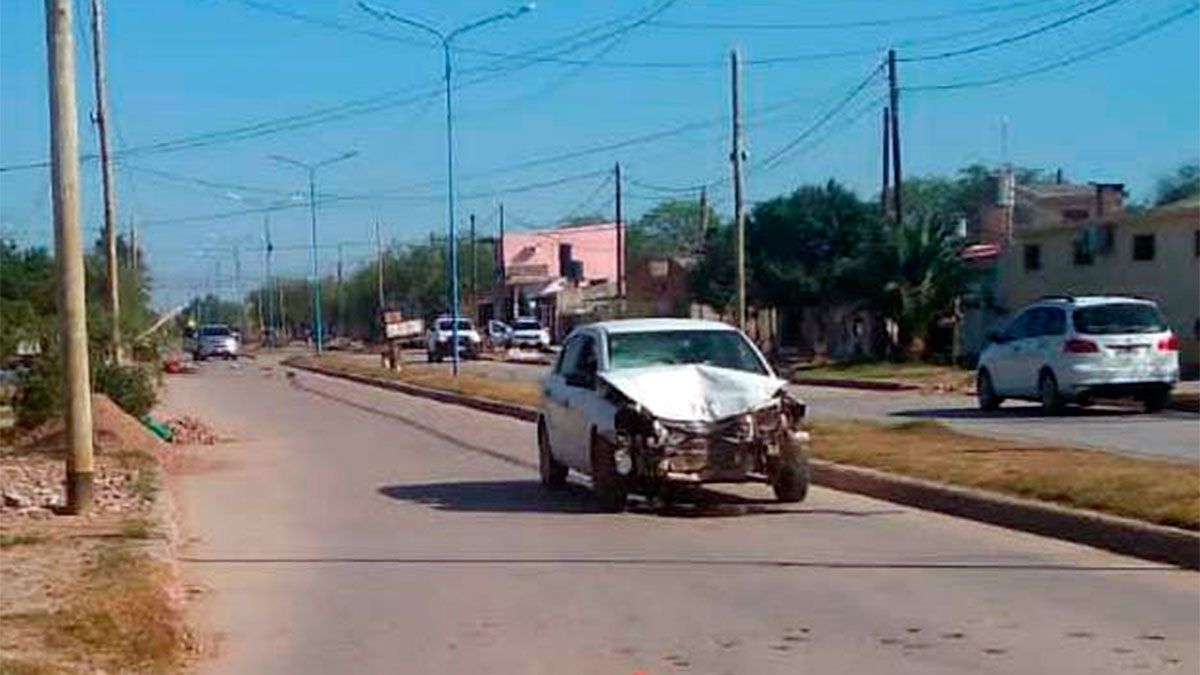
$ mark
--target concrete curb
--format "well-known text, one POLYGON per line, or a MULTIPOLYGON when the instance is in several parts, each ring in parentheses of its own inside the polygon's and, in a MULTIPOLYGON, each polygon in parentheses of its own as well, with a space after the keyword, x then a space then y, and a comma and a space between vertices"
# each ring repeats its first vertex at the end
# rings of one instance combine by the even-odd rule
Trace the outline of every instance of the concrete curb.
MULTIPOLYGON (((1031 500, 1018 498, 870 469, 817 460, 811 461, 813 483, 824 487, 867 496, 895 503, 1082 544, 1117 553, 1200 571, 1200 533, 1031 500)), ((536 421, 538 410, 524 406, 474 397, 316 366, 285 361, 285 366, 452 404, 464 406, 528 421, 536 421)))
POLYGON ((795 376, 788 379, 794 384, 880 391, 912 391, 922 389, 920 385, 908 382, 885 380, 866 380, 835 378, 795 376))

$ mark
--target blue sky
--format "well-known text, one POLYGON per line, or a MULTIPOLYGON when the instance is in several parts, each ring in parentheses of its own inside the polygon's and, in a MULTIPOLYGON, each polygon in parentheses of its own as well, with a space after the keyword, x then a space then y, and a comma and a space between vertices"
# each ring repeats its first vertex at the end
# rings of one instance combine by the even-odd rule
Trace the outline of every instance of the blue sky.
MULTIPOLYGON (((1012 162, 1063 171, 1073 180, 1124 180, 1135 198, 1149 197, 1156 177, 1200 153, 1200 27, 1195 12, 1131 43, 1057 69, 1000 84, 943 91, 916 88, 1018 73, 1105 46, 1195 4, 1195 0, 975 0, 794 2, 678 0, 643 24, 537 63, 496 56, 542 47, 591 28, 595 37, 628 26, 663 4, 662 0, 607 2, 540 1, 534 13, 466 35, 454 60, 462 87, 454 92, 460 223, 476 212, 481 233, 494 230, 496 205, 503 200, 512 227, 544 226, 573 211, 612 213, 612 185, 602 173, 620 160, 626 173, 627 211, 632 218, 674 189, 714 182, 711 199, 728 214, 728 50, 736 44, 743 54, 750 199, 764 199, 806 182, 837 178, 868 196, 879 190, 879 98, 886 83, 878 76, 795 150, 769 166, 756 166, 806 129, 877 66, 888 44, 904 59, 985 46, 1081 13, 1085 16, 1027 38, 962 55, 899 63, 901 112, 905 175, 948 173, 970 162, 1001 162, 1001 128, 1007 119, 1012 162), (526 166, 527 162, 689 125, 689 130, 608 151, 526 166)), ((206 289, 232 292, 233 247, 240 247, 245 285, 262 279, 262 213, 243 213, 264 204, 288 204, 305 186, 303 173, 268 160, 271 153, 315 161, 353 149, 360 155, 321 172, 318 190, 333 199, 320 208, 321 269, 332 271, 339 242, 349 266, 369 258, 376 217, 387 241, 410 241, 444 229, 444 110, 436 92, 441 72, 441 51, 418 32, 376 21, 348 0, 107 0, 111 108, 117 151, 259 124, 242 138, 217 133, 190 147, 131 152, 118 164, 118 205, 123 227, 135 218, 164 306, 206 289), (316 124, 290 117, 333 109, 316 124), (310 20, 286 17, 270 8, 285 8, 310 20)), ((0 166, 43 160, 48 149, 43 3, 0 2, 0 166)), ((51 241, 47 170, 0 172, 0 232, 29 244, 51 241)), ((278 270, 300 276, 308 269, 308 213, 301 207, 270 213, 278 270)), ((447 28, 512 6, 495 0, 380 2, 391 9, 447 28)), ((81 138, 84 152, 95 152, 86 1, 76 0, 81 138)), ((95 162, 83 163, 85 225, 93 238, 101 221, 99 176, 95 162)))

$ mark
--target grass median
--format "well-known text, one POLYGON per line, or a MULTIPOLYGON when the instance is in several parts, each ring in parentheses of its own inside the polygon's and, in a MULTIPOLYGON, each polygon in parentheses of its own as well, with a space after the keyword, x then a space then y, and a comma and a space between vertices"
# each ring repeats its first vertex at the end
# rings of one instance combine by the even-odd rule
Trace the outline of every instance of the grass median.
MULTIPOLYGON (((1044 501, 1193 530, 1200 530, 1200 464, 1143 459, 1065 446, 1033 445, 960 433, 934 421, 913 421, 895 425, 849 420, 812 422, 814 457, 914 477, 1044 501)), ((318 358, 304 357, 300 361, 355 374, 372 376, 501 401, 537 407, 542 397, 537 382, 494 379, 478 373, 462 373, 455 379, 447 367, 422 364, 408 365, 399 374, 335 354, 318 358)))

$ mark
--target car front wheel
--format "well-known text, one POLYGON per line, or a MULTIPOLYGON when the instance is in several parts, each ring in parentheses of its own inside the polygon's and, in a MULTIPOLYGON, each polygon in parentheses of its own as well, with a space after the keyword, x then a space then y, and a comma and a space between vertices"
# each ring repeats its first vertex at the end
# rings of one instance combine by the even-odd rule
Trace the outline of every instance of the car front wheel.
POLYGON ((998 409, 1004 400, 996 393, 992 379, 987 370, 981 370, 977 377, 977 396, 979 408, 984 411, 990 412, 998 409))
POLYGON ((1145 395, 1142 399, 1145 412, 1152 413, 1161 411, 1166 407, 1169 402, 1171 393, 1169 389, 1164 388, 1155 390, 1145 395))
POLYGON ((796 503, 804 500, 808 491, 810 480, 810 474, 806 449, 801 443, 789 442, 784 447, 774 470, 771 475, 771 485, 778 501, 786 503, 796 503))
POLYGON ((593 493, 605 511, 620 512, 626 508, 628 497, 628 487, 617 470, 614 446, 593 433, 591 444, 591 470, 593 486, 593 493))

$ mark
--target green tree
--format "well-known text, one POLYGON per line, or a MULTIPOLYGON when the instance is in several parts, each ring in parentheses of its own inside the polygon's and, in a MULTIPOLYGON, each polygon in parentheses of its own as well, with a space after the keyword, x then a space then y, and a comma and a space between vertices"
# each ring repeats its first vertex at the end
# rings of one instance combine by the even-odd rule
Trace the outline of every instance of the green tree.
POLYGON ((1156 188, 1155 206, 1160 206, 1191 197, 1200 194, 1200 162, 1194 160, 1179 165, 1174 172, 1159 179, 1156 188))
POLYGON ((13 240, 0 240, 0 359, 6 359, 14 355, 20 343, 35 343, 44 348, 49 347, 56 330, 55 318, 56 310, 55 292, 57 287, 55 261, 45 248, 19 249, 13 240))
POLYGON ((702 213, 699 201, 672 199, 660 203, 648 211, 628 228, 627 255, 632 262, 647 257, 690 256, 702 252, 706 239, 705 227, 713 228, 719 222, 716 213, 707 205, 702 213))
POLYGON ((727 313, 736 301, 736 277, 734 235, 734 228, 729 224, 719 224, 710 230, 705 247, 688 276, 689 293, 696 301, 711 306, 721 313, 727 313))

